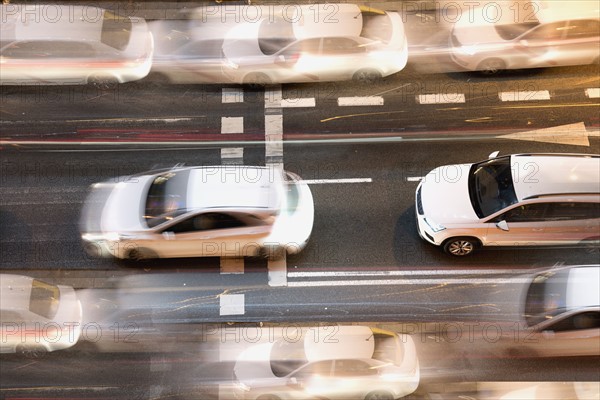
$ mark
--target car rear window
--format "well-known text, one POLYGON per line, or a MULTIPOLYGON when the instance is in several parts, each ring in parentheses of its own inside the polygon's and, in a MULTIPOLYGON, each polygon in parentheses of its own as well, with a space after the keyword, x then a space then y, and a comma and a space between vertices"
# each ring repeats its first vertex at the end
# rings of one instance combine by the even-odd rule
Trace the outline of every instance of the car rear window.
POLYGON ((149 189, 146 201, 145 213, 144 218, 148 226, 152 228, 181 214, 186 212, 186 203, 187 189, 190 171, 185 170, 177 172, 168 172, 157 176, 152 183, 149 189))
POLYGON ((132 21, 127 17, 120 16, 109 11, 105 11, 103 17, 101 36, 101 42, 109 46, 119 50, 124 50, 127 46, 130 40, 132 25, 132 21))
POLYGON ((569 272, 569 270, 545 273, 537 276, 530 285, 526 297, 524 314, 528 326, 534 326, 548 319, 560 314, 566 310, 566 295, 569 272))
POLYGON ((393 30, 392 22, 389 15, 372 12, 362 12, 363 24, 363 28, 360 35, 362 37, 381 42, 385 44, 389 43, 392 38, 393 30))
POLYGON ((534 21, 514 24, 503 24, 495 25, 495 29, 500 37, 505 40, 511 40, 516 38, 540 24, 538 20, 534 21))
POLYGON ((57 286, 34 279, 32 283, 32 287, 30 299, 29 310, 34 313, 51 320, 57 314, 60 297, 60 292, 57 286))

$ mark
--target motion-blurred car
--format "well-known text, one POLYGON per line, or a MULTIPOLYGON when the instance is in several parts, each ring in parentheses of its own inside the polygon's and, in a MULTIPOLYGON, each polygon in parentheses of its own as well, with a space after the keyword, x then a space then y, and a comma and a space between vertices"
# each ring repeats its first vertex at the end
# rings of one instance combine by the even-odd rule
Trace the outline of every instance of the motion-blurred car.
POLYGON ((480 71, 491 74, 504 69, 513 69, 547 67, 598 63, 600 59, 600 7, 598 1, 538 1, 534 0, 522 9, 522 6, 504 8, 496 15, 486 7, 475 8, 469 12, 462 13, 461 17, 454 25, 450 39, 451 58, 459 65, 470 71, 480 71))
POLYGON ((525 345, 538 356, 600 356, 600 265, 589 265, 561 268, 555 268, 536 275, 529 286, 525 296, 524 313, 525 323, 530 332, 523 342, 516 345, 525 345))
POLYGON ((131 259, 212 256, 234 257, 264 255, 278 257, 282 252, 297 253, 307 244, 313 225, 314 211, 312 194, 308 186, 295 174, 268 167, 238 166, 216 166, 212 167, 189 167, 149 172, 93 185, 82 214, 81 229, 87 251, 97 255, 131 259))
POLYGON ((416 193, 416 215, 419 235, 428 242, 441 247, 449 254, 456 256, 470 255, 477 247, 484 246, 590 245, 597 248, 600 240, 600 155, 554 154, 520 154, 498 157, 493 153, 488 160, 473 164, 462 164, 439 167, 427 174, 418 186, 416 193))
POLYGON ((5 4, 0 7, 0 16, 2 20, 0 50, 0 85, 59 84, 80 84, 93 83, 99 85, 128 82, 140 79, 147 75, 151 67, 153 48, 153 40, 144 19, 119 16, 110 11, 90 6, 56 5, 19 5, 5 4))
MULTIPOLYGON (((248 399, 303 399, 307 398, 389 400, 405 396, 415 391, 418 386, 420 377, 419 364, 414 343, 411 337, 364 326, 338 326, 334 328, 308 328, 300 335, 289 333, 281 338, 252 346, 241 353, 234 367, 234 373, 237 384, 235 389, 237 398, 248 399)), ((272 337, 266 334, 261 336, 272 337)))
POLYGON ((36 358, 47 352, 69 348, 77 343, 81 333, 82 311, 81 305, 73 288, 68 286, 50 284, 37 279, 26 276, 10 274, 0 274, 0 318, 2 338, 0 342, 0 353, 19 353, 29 357, 36 358))
POLYGON ((243 19, 227 32, 223 45, 224 64, 223 72, 232 82, 256 84, 323 81, 356 80, 364 82, 371 82, 400 71, 406 66, 408 50, 402 17, 396 12, 386 12, 360 7, 354 4, 314 4, 291 7, 285 6, 264 6, 265 11, 252 20, 243 19))

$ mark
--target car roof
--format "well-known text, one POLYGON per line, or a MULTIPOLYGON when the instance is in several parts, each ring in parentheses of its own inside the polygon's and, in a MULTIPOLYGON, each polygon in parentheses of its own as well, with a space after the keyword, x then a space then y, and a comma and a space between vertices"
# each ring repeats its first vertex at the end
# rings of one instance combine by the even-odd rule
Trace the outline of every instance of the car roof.
POLYGON ((518 154, 511 156, 511 166, 515 191, 519 201, 536 196, 551 195, 590 194, 600 194, 600 155, 552 154, 518 154))
POLYGON ((213 167, 200 167, 191 169, 188 183, 187 200, 187 209, 229 208, 236 209, 255 209, 267 211, 278 209, 281 198, 282 182, 281 174, 275 169, 267 167, 239 166, 217 166, 213 167))
POLYGON ((600 264, 593 266, 587 266, 573 267, 569 272, 566 297, 566 305, 568 309, 573 309, 582 308, 600 305, 600 264))
POLYGON ((27 4, 25 10, 20 10, 18 5, 2 5, 0 13, 2 20, 2 42, 29 40, 64 40, 87 41, 101 41, 101 28, 106 10, 97 7, 66 5, 33 5, 27 4))
POLYGON ((354 358, 369 359, 373 357, 375 345, 374 334, 372 330, 367 326, 324 326, 317 328, 311 328, 304 337, 304 348, 307 360, 311 361, 354 358))
POLYGON ((534 6, 533 10, 537 10, 536 16, 541 23, 546 23, 556 21, 563 21, 567 20, 600 18, 600 3, 596 0, 572 0, 568 1, 554 0, 538 0, 533 2, 534 6))

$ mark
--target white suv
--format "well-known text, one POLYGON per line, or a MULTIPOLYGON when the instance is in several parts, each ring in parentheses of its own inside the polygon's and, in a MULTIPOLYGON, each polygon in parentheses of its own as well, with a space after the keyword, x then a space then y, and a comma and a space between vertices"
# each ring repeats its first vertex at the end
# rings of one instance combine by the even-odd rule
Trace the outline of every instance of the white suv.
POLYGON ((597 246, 600 239, 600 155, 564 154, 521 154, 499 157, 492 153, 490 159, 474 164, 449 165, 436 168, 423 179, 416 190, 416 208, 418 231, 421 237, 432 244, 443 247, 446 252, 455 256, 470 255, 478 246, 521 246, 591 244, 597 246))

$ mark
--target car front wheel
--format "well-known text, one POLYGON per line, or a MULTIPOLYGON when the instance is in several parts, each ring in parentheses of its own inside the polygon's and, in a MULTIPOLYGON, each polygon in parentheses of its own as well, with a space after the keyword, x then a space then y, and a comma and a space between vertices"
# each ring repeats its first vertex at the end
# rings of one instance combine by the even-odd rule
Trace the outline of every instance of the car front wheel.
POLYGON ((476 239, 465 237, 458 237, 449 239, 444 243, 443 248, 446 253, 455 256, 466 256, 472 254, 475 250, 479 244, 476 239))
POLYGON ((496 58, 491 58, 483 61, 479 64, 477 68, 482 74, 487 75, 493 75, 506 68, 505 62, 500 59, 496 58))

